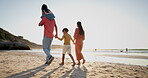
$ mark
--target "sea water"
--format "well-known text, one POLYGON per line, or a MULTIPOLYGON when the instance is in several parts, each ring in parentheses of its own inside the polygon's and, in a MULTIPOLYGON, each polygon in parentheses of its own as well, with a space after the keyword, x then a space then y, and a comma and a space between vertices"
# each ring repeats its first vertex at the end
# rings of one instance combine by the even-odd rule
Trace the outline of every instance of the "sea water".
MULTIPOLYGON (((148 59, 140 58, 135 58, 121 57, 117 57, 103 56, 103 55, 107 54, 108 55, 123 55, 142 56, 148 57, 148 50, 129 50, 127 53, 126 51, 120 52, 121 51, 117 49, 115 50, 116 49, 112 50, 107 50, 103 49, 105 50, 99 50, 95 51, 89 50, 85 50, 82 52, 86 61, 91 62, 102 62, 117 63, 132 65, 135 65, 148 66, 148 59), (101 56, 99 56, 100 54, 101 56)), ((41 49, 34 49, 32 50, 9 50, 7 51, 6 49, 6 52, 28 52, 33 53, 38 55, 42 55, 45 56, 45 54, 43 50, 41 49)), ((51 52, 52 56, 56 57, 60 57, 61 59, 62 55, 62 49, 52 49, 51 52)), ((76 61, 76 58, 74 50, 72 50, 72 54, 74 57, 76 61)), ((66 53, 66 58, 71 58, 67 55, 66 53)))

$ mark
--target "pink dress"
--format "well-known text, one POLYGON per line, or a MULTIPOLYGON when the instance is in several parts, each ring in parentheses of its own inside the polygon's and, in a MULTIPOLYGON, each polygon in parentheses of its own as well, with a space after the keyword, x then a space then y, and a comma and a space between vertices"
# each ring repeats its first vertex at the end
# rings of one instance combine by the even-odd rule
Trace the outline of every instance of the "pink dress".
POLYGON ((76 39, 75 48, 77 60, 80 60, 84 58, 81 52, 83 47, 83 40, 85 40, 85 35, 80 35, 79 33, 79 29, 77 28, 75 29, 74 38, 76 39))

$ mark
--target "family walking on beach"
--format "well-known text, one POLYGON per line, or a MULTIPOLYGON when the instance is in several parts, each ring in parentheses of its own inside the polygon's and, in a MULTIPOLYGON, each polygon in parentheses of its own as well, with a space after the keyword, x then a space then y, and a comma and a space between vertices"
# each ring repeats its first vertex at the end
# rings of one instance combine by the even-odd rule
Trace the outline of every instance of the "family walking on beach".
POLYGON ((65 54, 67 53, 67 55, 68 53, 73 62, 72 66, 76 66, 74 65, 76 64, 73 57, 71 53, 71 48, 70 41, 72 41, 75 46, 76 57, 78 62, 77 65, 80 65, 80 60, 83 60, 82 64, 86 63, 85 62, 85 60, 82 53, 83 44, 83 40, 85 40, 85 33, 83 29, 82 25, 80 21, 78 22, 77 23, 77 27, 79 27, 75 29, 74 38, 73 40, 71 36, 68 32, 69 31, 68 28, 63 28, 62 33, 63 31, 63 35, 62 38, 59 38, 58 35, 58 29, 54 18, 55 18, 54 14, 48 9, 47 5, 43 4, 41 8, 42 12, 42 14, 41 19, 42 19, 39 24, 39 26, 44 26, 44 32, 43 43, 42 41, 43 45, 43 49, 46 55, 46 63, 44 64, 49 64, 47 65, 51 64, 51 63, 54 59, 54 58, 50 53, 52 41, 54 37, 62 41, 63 39, 64 41, 63 49, 62 58, 62 63, 61 61, 60 65, 64 65, 65 54), (56 33, 55 35, 53 34, 54 30, 55 28, 56 33))

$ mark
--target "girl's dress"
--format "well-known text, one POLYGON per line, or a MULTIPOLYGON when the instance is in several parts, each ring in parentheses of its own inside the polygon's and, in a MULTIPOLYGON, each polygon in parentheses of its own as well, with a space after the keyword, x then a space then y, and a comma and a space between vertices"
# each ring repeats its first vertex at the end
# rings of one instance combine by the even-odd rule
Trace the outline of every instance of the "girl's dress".
POLYGON ((81 52, 83 47, 83 40, 85 40, 85 35, 80 35, 79 33, 79 29, 77 28, 75 29, 74 38, 76 39, 75 48, 77 60, 80 60, 84 58, 81 52))

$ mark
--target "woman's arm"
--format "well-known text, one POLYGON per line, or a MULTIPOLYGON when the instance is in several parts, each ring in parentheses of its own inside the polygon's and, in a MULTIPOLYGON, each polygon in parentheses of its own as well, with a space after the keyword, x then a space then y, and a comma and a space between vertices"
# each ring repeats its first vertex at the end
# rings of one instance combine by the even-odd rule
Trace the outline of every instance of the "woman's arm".
POLYGON ((78 38, 77 37, 79 33, 78 32, 78 28, 76 28, 75 31, 74 36, 74 40, 78 38))

